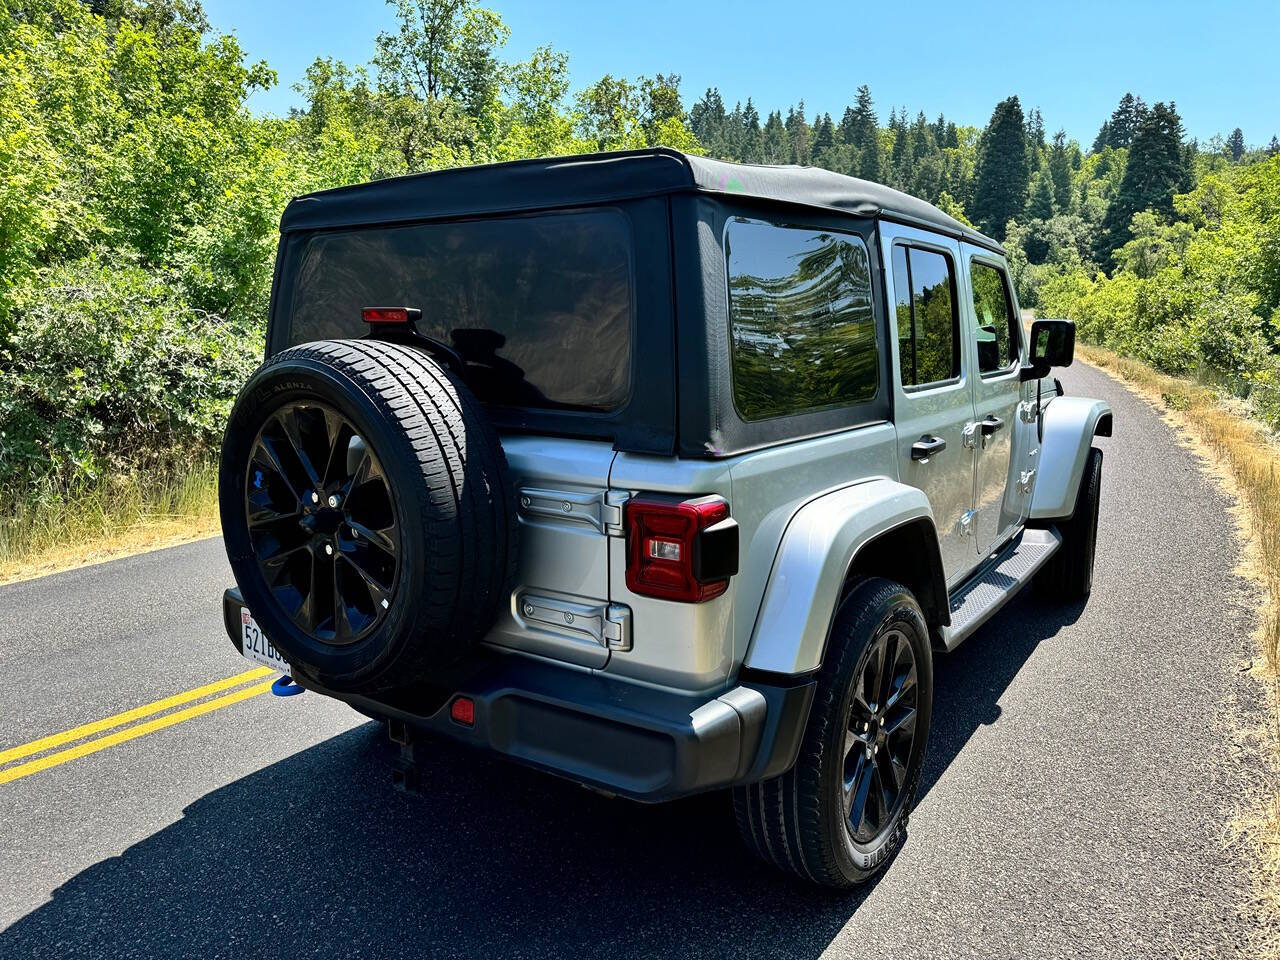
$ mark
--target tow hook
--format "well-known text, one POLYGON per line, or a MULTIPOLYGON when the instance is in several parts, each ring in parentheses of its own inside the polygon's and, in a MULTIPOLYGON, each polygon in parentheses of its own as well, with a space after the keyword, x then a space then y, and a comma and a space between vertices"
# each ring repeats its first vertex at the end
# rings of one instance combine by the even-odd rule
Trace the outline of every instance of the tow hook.
POLYGON ((300 685, 288 674, 281 675, 272 685, 271 692, 278 697, 287 697, 296 695, 305 692, 305 688, 300 685))

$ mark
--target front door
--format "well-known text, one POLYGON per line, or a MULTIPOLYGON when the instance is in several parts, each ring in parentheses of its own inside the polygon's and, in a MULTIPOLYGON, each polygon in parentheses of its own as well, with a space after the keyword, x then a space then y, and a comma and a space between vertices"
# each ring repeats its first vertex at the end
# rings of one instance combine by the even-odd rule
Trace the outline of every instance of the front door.
POLYGON ((932 509, 948 585, 953 587, 977 565, 977 559, 971 535, 973 514, 975 446, 965 431, 975 417, 962 333, 957 266, 960 260, 959 245, 943 237, 885 222, 881 227, 885 263, 889 264, 888 276, 891 334, 894 358, 894 404, 900 479, 926 493, 932 509))
POLYGON ((1014 449, 1026 435, 1020 427, 1022 389, 1020 374, 1023 336, 1005 264, 998 255, 964 244, 966 294, 964 308, 966 332, 972 344, 978 372, 974 379, 974 436, 976 440, 976 488, 973 525, 974 541, 979 559, 984 559, 998 548, 1013 534, 1023 519, 1024 500, 1021 473, 1021 450, 1014 449))

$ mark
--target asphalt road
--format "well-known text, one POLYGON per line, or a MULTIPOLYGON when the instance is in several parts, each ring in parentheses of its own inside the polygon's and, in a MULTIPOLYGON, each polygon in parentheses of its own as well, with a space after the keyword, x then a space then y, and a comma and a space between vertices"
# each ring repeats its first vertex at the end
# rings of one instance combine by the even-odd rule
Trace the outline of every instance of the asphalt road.
MULTIPOLYGON (((258 695, 0 786, 0 957, 598 957, 660 956, 1135 957, 1230 955, 1244 942, 1241 856, 1222 842, 1225 817, 1254 781, 1255 757, 1229 746, 1234 725, 1261 717, 1260 695, 1240 665, 1249 658, 1252 591, 1232 573, 1238 557, 1222 495, 1206 481, 1157 415, 1098 372, 1077 366, 1068 371, 1068 392, 1106 397, 1115 409, 1116 437, 1106 440, 1099 556, 1093 598, 1085 608, 1042 608, 1026 595, 938 666, 935 720, 919 803, 905 847, 879 882, 846 897, 815 891, 757 865, 740 849, 723 794, 651 808, 599 797, 555 779, 442 745, 430 762, 428 796, 395 793, 380 727, 313 693, 287 699, 258 695)), ((0 757, 5 749, 245 671, 221 628, 218 599, 230 573, 215 539, 0 589, 0 757)))

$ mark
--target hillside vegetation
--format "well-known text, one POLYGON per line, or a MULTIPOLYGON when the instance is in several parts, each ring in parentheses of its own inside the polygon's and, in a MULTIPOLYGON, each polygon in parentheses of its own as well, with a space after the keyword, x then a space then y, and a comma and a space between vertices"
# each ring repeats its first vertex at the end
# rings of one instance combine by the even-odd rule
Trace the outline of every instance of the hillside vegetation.
POLYGON ((1251 152, 1240 131, 1208 145, 1187 141, 1173 103, 1146 104, 1127 93, 1086 150, 1011 96, 979 127, 894 107, 882 125, 869 89, 862 85, 843 114, 806 117, 803 103, 762 116, 752 99, 730 109, 714 88, 686 107, 677 74, 605 78, 571 91, 566 53, 545 46, 517 63, 502 58, 509 31, 499 15, 468 0, 392 0, 399 27, 378 37, 372 63, 351 66, 320 55, 297 88, 303 105, 286 117, 259 117, 245 107, 251 94, 278 82, 267 63, 250 63, 235 38, 218 32, 191 0, 0 0, 0 484, 10 523, 128 476, 155 480, 141 486, 168 489, 213 458, 230 401, 260 358, 279 214, 289 197, 315 189, 455 165, 661 144, 743 161, 816 164, 887 183, 921 196, 1006 242, 1023 304, 1077 319, 1083 336, 1175 373, 1194 373, 1249 398, 1272 425, 1280 422, 1276 380, 1280 328, 1280 142, 1251 152))

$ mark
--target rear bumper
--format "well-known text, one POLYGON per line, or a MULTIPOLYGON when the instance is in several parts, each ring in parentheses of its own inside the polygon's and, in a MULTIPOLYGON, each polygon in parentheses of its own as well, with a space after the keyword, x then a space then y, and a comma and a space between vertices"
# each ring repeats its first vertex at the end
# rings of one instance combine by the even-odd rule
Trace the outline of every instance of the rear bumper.
MULTIPOLYGON (((449 737, 593 787, 646 802, 655 802, 779 775, 794 763, 815 691, 813 678, 778 678, 765 683, 748 680, 713 698, 675 694, 516 654, 485 653, 453 672, 446 685, 411 687, 373 696, 331 691, 304 677, 294 677, 301 685, 392 721, 397 734, 427 733, 449 737), (460 695, 474 702, 474 723, 467 727, 451 719, 451 706, 460 695)), ((224 620, 234 647, 240 650, 242 600, 237 589, 224 592, 224 620)))

